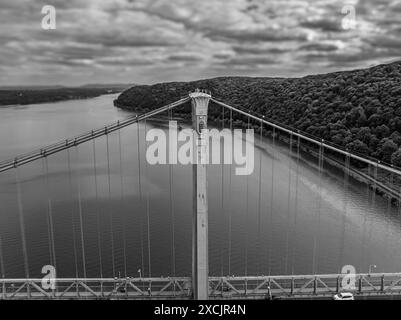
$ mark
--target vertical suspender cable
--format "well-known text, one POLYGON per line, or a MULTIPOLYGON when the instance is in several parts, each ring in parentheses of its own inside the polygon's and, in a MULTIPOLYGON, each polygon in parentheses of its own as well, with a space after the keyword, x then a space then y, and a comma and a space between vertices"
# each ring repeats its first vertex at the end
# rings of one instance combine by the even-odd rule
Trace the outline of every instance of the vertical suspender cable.
MULTIPOLYGON (((368 180, 367 187, 367 198, 369 202, 370 200, 370 184, 368 180)), ((368 165, 368 176, 372 176, 371 170, 371 166, 369 163, 368 165)))
POLYGON ((275 127, 273 127, 272 134, 272 157, 271 162, 272 160, 271 167, 271 188, 270 207, 269 228, 269 234, 268 255, 268 275, 271 275, 272 263, 271 258, 272 260, 273 241, 274 237, 273 236, 273 224, 272 226, 273 218, 273 214, 274 206, 273 208, 274 194, 274 175, 275 153, 275 127))
POLYGON ((106 131, 106 141, 107 161, 107 165, 108 187, 108 193, 109 213, 110 235, 111 242, 111 246, 112 268, 112 272, 113 278, 114 278, 116 274, 115 269, 115 254, 114 237, 114 233, 113 226, 114 228, 113 219, 113 211, 111 203, 112 198, 111 193, 111 180, 110 163, 110 159, 109 140, 109 136, 106 131))
POLYGON ((1 275, 4 280, 5 276, 5 270, 4 261, 3 248, 3 244, 1 236, 0 238, 0 267, 1 275))
POLYGON ((377 185, 378 169, 378 164, 377 162, 374 168, 374 183, 372 193, 373 191, 372 198, 372 205, 374 208, 376 201, 376 195, 377 185))
POLYGON ((49 231, 48 229, 49 235, 50 244, 52 259, 51 258, 52 264, 55 268, 57 271, 56 256, 55 244, 54 233, 54 225, 53 220, 52 203, 49 194, 50 194, 49 179, 48 159, 46 156, 44 159, 45 171, 46 183, 46 187, 48 198, 48 223, 49 231))
MULTIPOLYGON (((397 207, 396 211, 398 220, 401 214, 401 196, 400 198, 401 192, 401 186, 399 186, 398 189, 398 194, 396 199, 395 197, 395 201, 396 201, 394 205, 397 207)), ((396 191, 397 187, 397 182, 400 183, 400 179, 401 177, 398 175, 396 175, 395 178, 395 185, 394 183, 395 188, 394 188, 396 191)), ((398 249, 396 253, 397 255, 398 253, 398 249)))
MULTIPOLYGON (((231 237, 232 233, 232 205, 231 201, 232 199, 231 194, 232 174, 232 164, 233 158, 232 160, 233 155, 231 151, 230 167, 229 171, 229 200, 228 198, 229 204, 229 225, 228 236, 229 240, 228 249, 228 274, 231 275, 231 261, 232 241, 231 237)), ((232 143, 234 143, 233 139, 235 138, 233 134, 233 124, 232 109, 230 109, 230 133, 232 137, 232 143)), ((233 150, 233 146, 231 144, 231 150, 232 150, 233 150)))
MULTIPOLYGON (((363 224, 362 241, 362 245, 361 256, 362 254, 361 260, 363 265, 367 265, 366 264, 366 238, 367 220, 368 216, 366 212, 365 211, 363 224)), ((371 204, 371 195, 370 184, 368 180, 366 190, 367 190, 366 195, 366 197, 368 204, 371 204)), ((368 176, 372 176, 372 171, 371 166, 372 165, 368 164, 368 176)))
POLYGON ((262 261, 262 255, 261 234, 261 209, 262 187, 262 177, 263 173, 262 162, 263 138, 263 123, 261 120, 260 127, 260 146, 259 167, 259 171, 258 202, 258 254, 259 259, 258 262, 258 274, 260 274, 260 269, 262 261))
POLYGON ((16 183, 17 193, 18 209, 19 215, 20 229, 22 245, 23 256, 24 258, 24 263, 25 275, 28 280, 29 276, 29 272, 28 255, 26 242, 25 227, 24 216, 24 212, 22 196, 21 187, 18 164, 16 162, 15 167, 15 173, 16 183))
MULTIPOLYGON (((224 180, 225 182, 224 173, 224 166, 226 159, 224 159, 224 140, 222 140, 221 142, 220 140, 221 152, 221 203, 221 213, 223 216, 225 212, 224 199, 224 180)), ((223 253, 223 248, 224 244, 223 243, 223 239, 221 239, 220 244, 220 264, 221 276, 225 275, 224 274, 223 253)), ((223 105, 222 110, 222 130, 226 129, 225 128, 225 109, 223 105)), ((222 221, 225 221, 224 217, 222 221)))
POLYGON ((314 238, 313 253, 313 274, 316 274, 318 269, 318 261, 319 241, 321 212, 322 192, 322 172, 323 168, 324 158, 323 140, 322 140, 319 147, 319 158, 318 162, 319 162, 318 166, 319 174, 319 184, 318 193, 319 191, 318 200, 317 221, 317 229, 315 232, 314 238))
MULTIPOLYGON (((378 161, 375 166, 374 169, 374 182, 372 194, 372 207, 375 208, 376 204, 376 194, 377 190, 378 172, 378 167, 379 161, 378 161)), ((366 247, 368 250, 367 249, 367 254, 368 264, 370 261, 370 254, 371 250, 369 250, 370 246, 372 230, 372 221, 370 221, 369 224, 368 235, 366 247)))
MULTIPOLYGON (((78 195, 79 215, 80 230, 81 242, 82 263, 83 265, 83 275, 85 279, 87 277, 86 270, 86 266, 85 245, 84 239, 83 220, 83 212, 82 201, 81 188, 79 176, 77 171, 77 189, 78 195)), ((76 153, 77 161, 79 161, 79 156, 78 145, 74 148, 76 149, 76 153)))
POLYGON ((46 221, 47 229, 48 245, 49 253, 50 265, 54 266, 53 261, 53 255, 51 241, 50 221, 49 216, 49 209, 51 205, 50 203, 48 183, 47 181, 46 168, 45 161, 43 157, 42 162, 42 168, 44 180, 44 188, 46 195, 47 199, 46 200, 46 221))
POLYGON ((96 144, 95 139, 92 140, 93 144, 93 164, 94 174, 95 192, 96 206, 97 232, 98 255, 99 259, 99 264, 100 278, 103 278, 103 274, 102 253, 102 248, 100 231, 101 227, 100 209, 99 202, 98 190, 97 171, 96 149, 96 144))
MULTIPOLYGON (((392 195, 390 194, 388 194, 387 204, 386 215, 389 216, 391 215, 392 201, 392 195)), ((385 240, 384 242, 386 245, 387 246, 389 235, 389 228, 390 228, 389 224, 386 224, 385 236, 385 240)), ((393 173, 390 173, 390 185, 393 186, 395 185, 394 177, 393 173)), ((389 245, 388 247, 390 247, 389 245)))
MULTIPOLYGON (((73 243, 74 256, 75 270, 75 276, 77 279, 79 275, 78 270, 78 258, 77 253, 76 236, 75 219, 74 215, 74 211, 75 210, 71 209, 71 215, 73 243)), ((69 185, 71 200, 71 204, 73 203, 73 199, 72 192, 73 188, 72 187, 72 179, 71 164, 70 149, 67 149, 67 155, 68 169, 69 181, 69 185)))
MULTIPOLYGON (((124 192, 123 169, 122 152, 121 131, 121 129, 118 130, 119 151, 120 176, 120 181, 121 185, 120 187, 121 199, 122 207, 124 208, 123 203, 124 205, 124 197, 125 199, 124 192)), ((127 268, 126 237, 126 219, 123 211, 122 224, 123 245, 124 266, 124 271, 125 279, 127 276, 127 268)))
MULTIPOLYGON (((245 220, 247 225, 249 221, 249 175, 247 175, 246 178, 246 218, 245 220)), ((249 242, 248 235, 248 230, 246 230, 245 235, 245 276, 249 275, 248 274, 248 240, 249 242)), ((250 119, 248 116, 247 128, 249 131, 250 127, 250 119)))
POLYGON ((140 145, 140 133, 139 122, 137 122, 137 150, 138 172, 138 185, 139 191, 140 213, 140 234, 141 256, 141 274, 145 271, 144 268, 144 255, 143 226, 143 194, 142 190, 141 171, 141 166, 140 145))
MULTIPOLYGON (((147 224, 147 235, 148 255, 148 273, 149 279, 151 276, 151 250, 150 223, 150 210, 149 205, 150 207, 149 197, 150 199, 149 190, 149 186, 147 187, 146 198, 146 204, 147 224)), ((144 122, 145 128, 145 147, 147 144, 146 140, 147 130, 147 121, 145 118, 144 122)), ((147 162, 145 159, 145 172, 148 179, 151 179, 147 176, 149 175, 147 162)))
POLYGON ((343 196, 344 197, 343 202, 343 207, 342 228, 341 243, 340 247, 339 268, 342 268, 343 264, 344 254, 345 245, 346 229, 346 227, 347 209, 348 199, 349 177, 350 173, 350 159, 349 155, 346 155, 345 158, 344 178, 344 183, 343 187, 344 191, 343 196))
POLYGON ((287 221, 286 242, 286 248, 285 253, 286 251, 285 260, 285 274, 286 276, 288 272, 289 256, 289 248, 290 226, 290 216, 291 208, 290 204, 291 200, 291 175, 292 167, 292 148, 293 138, 293 134, 291 131, 290 135, 289 144, 289 155, 288 160, 289 158, 288 167, 288 185, 287 206, 287 221))
MULTIPOLYGON (((172 274, 175 278, 176 272, 176 267, 175 246, 175 218, 173 192, 173 165, 169 163, 169 190, 170 204, 171 226, 171 230, 172 236, 171 234, 172 248, 172 257, 171 264, 172 274)), ((172 111, 173 110, 169 110, 169 119, 171 122, 173 118, 172 111)))
MULTIPOLYGON (((387 204, 387 214, 390 214, 390 212, 392 204, 392 198, 391 194, 389 194, 387 204)), ((391 171, 390 176, 390 185, 393 186, 395 185, 394 175, 391 171)))
POLYGON ((296 172, 295 193, 294 218, 294 224, 291 249, 291 274, 294 275, 294 263, 297 245, 297 226, 298 204, 298 195, 299 177, 299 173, 300 151, 300 136, 298 136, 297 143, 297 151, 296 172))
MULTIPOLYGON (((5 279, 5 266, 3 250, 3 241, 1 233, 0 235, 0 270, 2 279, 5 279)), ((2 294, 4 298, 6 292, 5 283, 3 283, 2 288, 2 294)))

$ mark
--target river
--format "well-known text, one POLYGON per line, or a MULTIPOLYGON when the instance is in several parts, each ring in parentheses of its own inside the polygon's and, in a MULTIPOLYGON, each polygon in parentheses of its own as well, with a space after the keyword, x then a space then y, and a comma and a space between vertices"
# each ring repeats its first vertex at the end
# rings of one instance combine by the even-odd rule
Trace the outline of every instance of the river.
MULTIPOLYGON (((27 248, 27 260, 30 277, 42 277, 41 270, 44 265, 55 264, 59 277, 85 276, 90 277, 121 275, 133 276, 189 276, 191 268, 192 168, 188 166, 149 166, 145 160, 144 131, 155 125, 148 122, 139 127, 141 146, 138 154, 137 139, 138 127, 134 125, 105 137, 20 168, 17 181, 14 170, 0 174, 0 230, 2 266, 1 271, 5 277, 24 277, 24 259, 16 187, 21 186, 22 211, 27 248), (54 237, 54 249, 50 240, 54 237)), ((208 170, 210 275, 246 275, 333 273, 341 272, 343 265, 353 265, 357 272, 367 272, 370 265, 377 265, 376 272, 396 272, 401 270, 401 224, 399 212, 384 199, 374 195, 362 184, 352 179, 345 185, 341 171, 326 164, 321 176, 315 159, 302 154, 299 162, 284 144, 274 144, 266 137, 261 144, 258 140, 255 155, 255 171, 248 177, 230 175, 231 166, 210 165, 208 170)), ((4 160, 127 117, 131 114, 112 106, 116 95, 107 95, 92 99, 0 108, 0 160, 4 160)))

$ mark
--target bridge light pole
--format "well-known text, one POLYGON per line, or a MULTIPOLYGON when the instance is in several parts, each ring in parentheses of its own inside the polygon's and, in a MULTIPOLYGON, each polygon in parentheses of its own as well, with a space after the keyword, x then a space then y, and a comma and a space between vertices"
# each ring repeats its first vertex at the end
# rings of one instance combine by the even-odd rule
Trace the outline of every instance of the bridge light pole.
POLYGON ((197 300, 204 300, 208 299, 209 284, 208 283, 208 209, 206 167, 208 161, 207 156, 208 152, 207 147, 208 144, 206 131, 207 127, 208 105, 212 96, 197 89, 196 92, 190 94, 192 105, 192 117, 194 141, 193 187, 194 185, 193 202, 193 216, 192 239, 192 278, 193 298, 197 300))
POLYGON ((368 273, 369 277, 372 272, 372 268, 377 268, 377 266, 375 265, 369 265, 369 269, 368 273))

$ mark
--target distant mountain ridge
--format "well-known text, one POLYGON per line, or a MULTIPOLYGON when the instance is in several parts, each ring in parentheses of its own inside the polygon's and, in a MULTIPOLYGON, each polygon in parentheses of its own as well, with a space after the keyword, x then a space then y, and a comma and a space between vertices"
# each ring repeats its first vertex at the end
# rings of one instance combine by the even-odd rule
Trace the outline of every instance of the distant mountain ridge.
POLYGON ((308 76, 301 78, 275 78, 225 77, 188 82, 180 82, 162 83, 149 86, 139 85, 124 91, 115 102, 116 106, 129 110, 142 111, 156 108, 179 99, 197 88, 208 89, 218 99, 231 105, 263 115, 267 118, 326 140, 357 153, 368 155, 401 167, 401 61, 363 69, 308 76))
POLYGON ((87 84, 79 86, 74 86, 52 85, 18 85, 4 86, 0 86, 0 90, 42 90, 63 89, 86 88, 95 89, 117 89, 115 88, 127 89, 136 85, 137 84, 124 84, 114 83, 116 84, 110 83, 112 84, 87 84))
POLYGON ((99 84, 93 83, 95 84, 86 84, 79 87, 82 88, 94 88, 103 89, 120 88, 127 89, 132 87, 136 85, 137 84, 128 84, 118 83, 112 84, 114 83, 108 84, 99 84))

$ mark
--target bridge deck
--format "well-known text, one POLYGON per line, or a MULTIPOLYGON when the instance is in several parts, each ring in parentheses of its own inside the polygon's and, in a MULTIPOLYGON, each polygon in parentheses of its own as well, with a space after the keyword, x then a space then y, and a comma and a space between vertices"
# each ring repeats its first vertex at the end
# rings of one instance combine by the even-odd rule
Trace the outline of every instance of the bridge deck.
MULTIPOLYGON (((209 277, 209 299, 270 299, 270 293, 274 297, 298 297, 331 296, 340 291, 352 292, 359 295, 392 295, 401 293, 401 273, 394 274, 359 274, 355 276, 355 287, 351 289, 342 289, 342 283, 344 275, 335 274, 331 275, 274 276, 248 277, 209 277)), ((45 290, 42 284, 43 279, 0 279, 0 299, 131 299, 135 300, 152 299, 192 299, 191 279, 186 277, 180 278, 152 278, 102 279, 57 279, 55 290, 45 290)))

